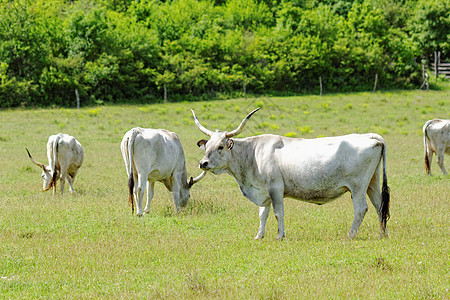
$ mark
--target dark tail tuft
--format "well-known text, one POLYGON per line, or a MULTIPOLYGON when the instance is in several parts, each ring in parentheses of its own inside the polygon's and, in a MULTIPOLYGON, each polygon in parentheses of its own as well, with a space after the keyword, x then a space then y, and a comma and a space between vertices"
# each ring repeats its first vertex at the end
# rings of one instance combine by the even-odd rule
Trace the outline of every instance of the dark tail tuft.
POLYGON ((385 175, 383 179, 382 194, 381 211, 382 225, 384 229, 386 228, 386 224, 390 217, 389 207, 390 203, 390 189, 387 184, 387 180, 385 175))
POLYGON ((428 158, 428 153, 426 153, 425 156, 425 166, 426 172, 429 176, 430 172, 430 162, 428 158))
POLYGON ((129 204, 131 204, 132 212, 133 215, 134 213, 134 198, 133 194, 134 188, 134 181, 133 172, 131 172, 128 180, 129 194, 129 204))

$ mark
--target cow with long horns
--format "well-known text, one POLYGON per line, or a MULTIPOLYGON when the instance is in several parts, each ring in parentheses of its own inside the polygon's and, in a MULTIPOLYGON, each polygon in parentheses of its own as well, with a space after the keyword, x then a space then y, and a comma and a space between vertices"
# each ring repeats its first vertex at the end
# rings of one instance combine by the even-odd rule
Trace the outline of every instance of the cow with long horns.
POLYGON ((136 127, 125 133, 121 143, 121 149, 128 177, 129 195, 129 202, 132 208, 132 215, 134 212, 134 201, 136 201, 137 212, 137 216, 142 216, 143 213, 142 206, 144 191, 147 185, 147 202, 143 212, 149 213, 150 208, 150 204, 154 194, 154 185, 156 181, 161 181, 172 194, 174 204, 177 211, 186 205, 190 195, 190 191, 191 187, 205 176, 206 172, 202 172, 199 176, 188 180, 184 152, 181 143, 178 137, 175 133, 162 129, 147 129, 136 127))
POLYGON ((260 239, 264 237, 267 218, 272 204, 278 223, 278 231, 277 240, 285 238, 284 221, 284 196, 320 205, 329 202, 347 192, 351 192, 354 210, 354 220, 348 236, 354 239, 368 209, 365 193, 367 193, 378 214, 382 237, 387 235, 386 224, 389 217, 389 189, 387 185, 386 166, 386 143, 380 135, 371 133, 312 139, 301 139, 267 134, 239 139, 233 137, 241 133, 247 121, 259 108, 247 115, 236 129, 230 132, 209 130, 202 126, 192 110, 195 122, 199 130, 211 138, 207 140, 201 140, 196 144, 206 152, 200 163, 200 168, 215 174, 227 173, 235 178, 243 195, 259 206, 260 227, 255 239, 260 239), (380 167, 383 163, 383 185, 380 191, 380 167))
POLYGON ((67 180, 70 186, 70 192, 74 193, 73 185, 76 175, 83 162, 84 156, 84 152, 80 143, 72 136, 61 133, 60 132, 59 134, 50 136, 47 143, 47 149, 48 165, 38 162, 32 157, 28 149, 26 149, 29 157, 31 161, 43 170, 42 174, 43 182, 43 192, 53 188, 53 196, 56 192, 56 183, 59 178, 61 185, 61 194, 64 195, 64 190, 65 180, 67 180))
POLYGON ((445 153, 450 154, 450 120, 440 119, 434 119, 426 122, 423 127, 424 142, 425 162, 425 166, 427 174, 431 176, 431 164, 433 156, 433 151, 437 156, 437 163, 441 169, 444 175, 448 175, 444 165, 444 157, 445 153))

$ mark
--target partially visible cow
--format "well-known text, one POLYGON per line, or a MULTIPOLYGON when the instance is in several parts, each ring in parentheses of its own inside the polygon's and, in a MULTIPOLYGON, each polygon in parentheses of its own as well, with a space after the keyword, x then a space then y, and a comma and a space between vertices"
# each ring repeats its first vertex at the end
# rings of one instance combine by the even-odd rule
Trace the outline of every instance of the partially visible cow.
POLYGON ((390 199, 386 173, 386 143, 380 135, 372 133, 313 139, 299 139, 267 134, 239 139, 231 139, 241 132, 247 121, 258 109, 254 109, 241 123, 238 128, 230 132, 208 130, 200 124, 193 110, 192 111, 196 125, 203 133, 211 137, 210 140, 201 140, 196 144, 207 153, 200 162, 200 168, 216 174, 228 173, 235 178, 243 195, 260 207, 260 224, 256 239, 264 238, 267 218, 272 204, 278 223, 278 232, 277 239, 283 239, 285 235, 284 226, 284 197, 290 197, 319 205, 329 202, 347 192, 351 192, 354 209, 354 218, 349 237, 354 238, 368 208, 365 194, 367 193, 378 214, 382 236, 387 235, 386 224, 389 217, 389 203, 390 199), (380 167, 383 163, 383 184, 380 192, 380 167))
POLYGON ((137 211, 137 216, 143 216, 142 205, 144 191, 148 180, 147 193, 147 202, 144 210, 147 214, 150 208, 150 204, 154 194, 154 185, 156 181, 162 182, 168 190, 172 192, 173 200, 177 211, 186 205, 190 195, 190 188, 197 182, 203 178, 206 172, 202 172, 199 176, 194 179, 191 177, 188 181, 184 153, 180 140, 175 133, 162 129, 147 129, 136 127, 125 133, 121 143, 121 149, 129 181, 129 201, 132 207, 132 215, 134 212, 134 201, 136 201, 137 211), (134 185, 137 180, 137 186, 134 185))
POLYGON ((47 156, 49 165, 45 165, 33 159, 33 158, 27 148, 26 150, 31 161, 42 169, 43 187, 43 191, 46 191, 53 187, 53 194, 55 196, 57 180, 60 179, 61 185, 61 194, 64 194, 64 190, 65 180, 67 180, 70 186, 70 192, 74 193, 73 184, 76 175, 84 160, 84 152, 80 143, 73 137, 67 134, 59 133, 60 134, 50 136, 47 143, 47 156))
POLYGON ((447 175, 447 172, 444 166, 444 157, 445 153, 450 154, 450 120, 437 119, 433 119, 426 122, 423 127, 424 140, 425 162, 425 166, 427 174, 431 175, 431 164, 433 156, 433 152, 435 152, 437 156, 437 162, 442 171, 444 175, 447 175))

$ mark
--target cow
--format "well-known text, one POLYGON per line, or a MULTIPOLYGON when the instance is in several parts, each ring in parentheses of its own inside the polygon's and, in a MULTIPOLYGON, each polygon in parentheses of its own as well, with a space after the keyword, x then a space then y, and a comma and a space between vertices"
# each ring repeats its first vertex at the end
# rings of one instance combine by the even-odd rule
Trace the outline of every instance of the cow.
POLYGON ((133 215, 134 213, 134 201, 136 201, 137 215, 139 217, 143 215, 142 206, 144 192, 148 180, 147 193, 147 201, 144 212, 148 213, 150 209, 150 204, 154 194, 154 185, 156 181, 162 182, 172 194, 174 204, 177 211, 186 205, 190 195, 190 191, 191 187, 205 176, 206 172, 202 172, 198 177, 187 179, 187 175, 184 152, 178 136, 174 133, 164 129, 147 129, 136 127, 125 133, 121 143, 121 149, 128 177, 129 197, 133 215))
POLYGON ((320 205, 332 201, 348 191, 351 192, 354 210, 354 218, 349 237, 354 239, 368 209, 365 193, 367 193, 378 214, 381 231, 381 236, 387 236, 386 224, 389 217, 389 206, 390 198, 386 172, 386 143, 380 135, 373 133, 311 139, 292 138, 270 134, 266 134, 244 138, 232 138, 241 133, 249 118, 260 108, 249 113, 235 130, 229 132, 223 131, 211 131, 201 125, 193 110, 194 120, 199 130, 211 138, 207 140, 201 140, 196 144, 206 153, 199 163, 201 169, 217 174, 227 173, 235 178, 243 195, 259 207, 260 225, 255 239, 264 238, 266 222, 272 205, 278 224, 277 239, 281 240, 285 237, 284 222, 284 196, 320 205), (382 161, 383 167, 383 185, 380 193, 380 167, 382 161))
POLYGON ((433 152, 435 152, 437 156, 437 162, 442 171, 444 175, 448 175, 444 165, 444 157, 445 153, 450 154, 450 120, 437 119, 433 119, 426 122, 423 127, 424 142, 425 162, 426 173, 431 176, 431 166, 430 166, 433 156, 433 152))
POLYGON ((59 179, 61 183, 61 194, 64 195, 64 190, 65 180, 67 180, 70 186, 70 193, 74 193, 73 185, 76 175, 84 160, 84 152, 80 143, 72 136, 61 133, 49 136, 47 144, 47 149, 48 165, 35 161, 26 147, 26 150, 31 161, 43 170, 42 174, 43 182, 43 187, 42 191, 46 191, 53 188, 53 195, 56 195, 56 188, 57 180, 59 179))

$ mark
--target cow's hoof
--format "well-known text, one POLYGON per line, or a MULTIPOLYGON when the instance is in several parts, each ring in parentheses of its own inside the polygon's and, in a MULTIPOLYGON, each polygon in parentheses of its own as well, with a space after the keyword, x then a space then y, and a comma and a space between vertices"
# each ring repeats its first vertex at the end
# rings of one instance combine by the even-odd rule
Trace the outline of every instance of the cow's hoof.
POLYGON ((278 240, 282 241, 283 240, 285 236, 284 235, 282 236, 278 236, 277 235, 276 240, 278 240))
POLYGON ((387 232, 381 232, 379 236, 380 239, 388 238, 388 236, 387 232))
POLYGON ((349 233, 348 238, 350 239, 354 239, 356 236, 357 232, 353 232, 353 231, 349 233))
POLYGON ((141 213, 137 213, 136 216, 138 217, 142 217, 143 214, 141 213))
POLYGON ((257 234, 254 238, 256 240, 263 239, 264 237, 264 235, 257 234))

